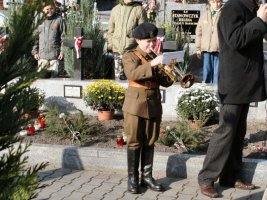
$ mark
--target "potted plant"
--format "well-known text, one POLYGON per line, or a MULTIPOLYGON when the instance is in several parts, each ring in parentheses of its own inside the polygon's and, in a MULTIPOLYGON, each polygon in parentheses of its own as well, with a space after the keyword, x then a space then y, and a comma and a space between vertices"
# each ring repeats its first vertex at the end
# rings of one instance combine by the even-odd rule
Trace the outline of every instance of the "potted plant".
POLYGON ((83 91, 83 99, 87 105, 85 106, 89 106, 92 110, 97 110, 98 114, 99 120, 105 120, 107 119, 102 119, 101 114, 105 114, 110 113, 111 116, 108 118, 113 118, 114 111, 117 109, 121 109, 123 104, 125 92, 125 88, 111 80, 100 80, 92 83, 86 87, 83 91))
POLYGON ((177 113, 178 116, 183 120, 188 120, 198 124, 200 126, 204 126, 209 119, 214 116, 218 109, 218 100, 214 92, 204 87, 197 87, 199 88, 194 88, 186 91, 182 93, 181 97, 179 98, 176 109, 177 113))
POLYGON ((176 51, 181 51, 185 49, 186 45, 188 45, 189 44, 191 39, 189 34, 188 33, 188 32, 183 31, 182 27, 180 26, 176 26, 178 27, 171 26, 167 23, 161 25, 161 27, 165 30, 165 36, 164 34, 165 40, 163 43, 163 48, 167 50, 176 51))

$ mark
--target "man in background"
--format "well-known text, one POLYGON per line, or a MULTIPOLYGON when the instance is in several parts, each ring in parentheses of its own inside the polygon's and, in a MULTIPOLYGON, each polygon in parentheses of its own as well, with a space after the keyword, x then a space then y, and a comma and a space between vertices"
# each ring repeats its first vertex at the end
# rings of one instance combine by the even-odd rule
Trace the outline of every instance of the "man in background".
POLYGON ((203 165, 203 167, 199 173, 198 180, 202 194, 214 198, 218 197, 219 195, 214 186, 214 182, 219 178, 219 185, 225 187, 232 187, 247 190, 256 189, 255 185, 243 182, 241 174, 242 166, 242 157, 243 143, 246 132, 247 124, 247 116, 249 109, 249 103, 266 100, 266 95, 264 81, 263 60, 263 36, 267 31, 266 20, 267 22, 267 3, 258 7, 256 0, 230 0, 223 6, 218 25, 218 35, 220 47, 219 52, 219 69, 218 92, 221 104, 219 126, 213 133, 203 165))
POLYGON ((203 58, 203 82, 217 84, 218 80, 219 52, 219 44, 218 37, 217 26, 221 11, 222 5, 222 0, 209 0, 209 5, 207 11, 201 15, 196 28, 196 32, 195 43, 197 56, 199 59, 203 58))
POLYGON ((114 56, 115 66, 114 73, 113 77, 116 79, 125 80, 127 79, 124 73, 123 69, 122 60, 122 56, 127 50, 131 50, 136 48, 137 44, 133 38, 131 38, 132 32, 136 26, 137 27, 140 24, 147 21, 146 13, 143 9, 140 3, 136 2, 132 0, 120 0, 120 3, 112 9, 111 15, 109 21, 109 26, 107 36, 107 49, 113 52, 114 56))

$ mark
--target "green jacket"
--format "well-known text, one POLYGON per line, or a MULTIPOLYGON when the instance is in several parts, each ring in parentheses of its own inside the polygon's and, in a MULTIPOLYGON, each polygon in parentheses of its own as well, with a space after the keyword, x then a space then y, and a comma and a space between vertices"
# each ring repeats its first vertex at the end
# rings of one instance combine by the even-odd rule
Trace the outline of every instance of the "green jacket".
POLYGON ((135 27, 142 23, 146 22, 147 20, 146 13, 145 11, 140 4, 136 3, 135 4, 129 5, 125 5, 119 4, 112 9, 111 15, 109 21, 109 27, 107 37, 107 49, 120 54, 124 53, 128 50, 135 49, 137 45, 134 38, 132 38, 132 32, 135 27))

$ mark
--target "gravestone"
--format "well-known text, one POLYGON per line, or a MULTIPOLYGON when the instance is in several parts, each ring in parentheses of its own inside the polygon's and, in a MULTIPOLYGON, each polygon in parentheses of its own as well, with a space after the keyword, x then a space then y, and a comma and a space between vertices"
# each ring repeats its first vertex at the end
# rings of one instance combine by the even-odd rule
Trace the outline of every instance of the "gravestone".
MULTIPOLYGON (((73 48, 74 53, 74 70, 73 79, 82 80, 83 78, 83 64, 82 66, 83 60, 83 49, 86 48, 92 48, 93 46, 93 41, 91 40, 82 40, 81 47, 80 52, 81 50, 81 57, 79 58, 77 58, 77 52, 74 48, 75 48, 75 39, 64 39, 63 42, 64 46, 68 47, 73 48)), ((78 27, 76 27, 74 31, 75 38, 78 38, 82 36, 83 34, 82 29, 78 27)))
POLYGON ((183 33, 183 34, 190 35, 191 41, 194 42, 195 34, 195 30, 197 26, 198 21, 200 17, 200 10, 172 10, 171 17, 171 25, 175 27, 183 33))
POLYGON ((186 3, 188 4, 179 3, 169 0, 162 0, 158 3, 160 4, 160 8, 158 14, 156 23, 159 28, 163 25, 161 24, 167 24, 177 26, 182 26, 182 27, 184 31, 189 33, 193 43, 195 36, 195 29, 199 18, 201 14, 205 12, 207 8, 207 4, 205 3, 198 4, 194 3, 195 4, 186 3))
MULTIPOLYGON (((194 40, 195 38, 195 29, 199 18, 201 14, 205 12, 207 8, 207 4, 202 1, 194 1, 194 3, 190 3, 191 1, 185 4, 176 2, 176 0, 160 0, 156 2, 158 2, 160 6, 158 14, 156 23, 157 27, 161 27, 163 23, 164 24, 173 25, 182 25, 185 30, 190 32, 191 43, 189 44, 190 56, 190 68, 195 77, 196 82, 202 82, 202 61, 197 58, 196 53, 194 40)), ((175 44, 171 42, 167 41, 163 45, 163 49, 175 48, 175 44)))

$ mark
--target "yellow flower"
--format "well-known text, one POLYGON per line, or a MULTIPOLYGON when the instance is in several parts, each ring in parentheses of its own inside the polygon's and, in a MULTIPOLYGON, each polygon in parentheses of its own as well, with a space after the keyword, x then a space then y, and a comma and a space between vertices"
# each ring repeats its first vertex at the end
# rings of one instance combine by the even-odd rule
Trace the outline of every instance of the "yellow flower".
POLYGON ((126 89, 120 85, 111 80, 100 80, 92 83, 86 87, 83 91, 83 98, 87 106, 91 107, 94 110, 103 109, 101 110, 121 109, 122 107, 123 102, 126 89))

